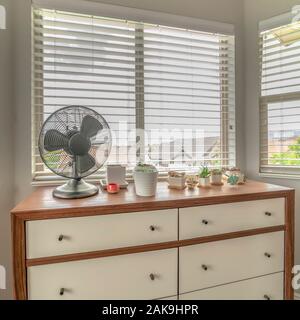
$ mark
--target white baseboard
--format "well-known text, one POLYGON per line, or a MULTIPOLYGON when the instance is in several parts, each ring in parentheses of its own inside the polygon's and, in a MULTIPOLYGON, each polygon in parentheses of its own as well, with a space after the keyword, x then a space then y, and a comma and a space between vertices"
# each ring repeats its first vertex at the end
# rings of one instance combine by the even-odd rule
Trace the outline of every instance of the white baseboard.
POLYGON ((295 291, 294 296, 294 300, 300 300, 300 293, 298 292, 297 294, 295 291))

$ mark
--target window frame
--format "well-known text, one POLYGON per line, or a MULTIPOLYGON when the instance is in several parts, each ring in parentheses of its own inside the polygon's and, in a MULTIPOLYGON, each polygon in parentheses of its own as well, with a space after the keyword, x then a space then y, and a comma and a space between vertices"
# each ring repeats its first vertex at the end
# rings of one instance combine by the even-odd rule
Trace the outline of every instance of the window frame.
MULTIPOLYGON (((128 20, 144 21, 142 23, 160 24, 167 25, 171 27, 193 29, 193 30, 235 36, 234 26, 229 24, 204 20, 156 12, 95 3, 88 3, 84 1, 74 1, 71 5, 59 0, 33 0, 32 11, 32 40, 34 31, 33 22, 33 10, 37 8, 40 9, 53 9, 61 11, 67 11, 85 15, 86 14, 105 16, 118 19, 124 19, 124 9, 125 9, 128 20)), ((32 94, 32 185, 41 185, 56 184, 67 179, 50 173, 37 173, 35 162, 35 157, 39 133, 36 115, 36 101, 34 101, 34 94, 32 94)), ((236 120, 234 117, 234 150, 229 150, 229 146, 227 142, 229 135, 229 124, 228 113, 221 111, 221 124, 222 137, 221 145, 221 152, 234 152, 236 162, 236 133, 235 128, 236 120)), ((136 124, 136 128, 144 128, 145 123, 144 118, 144 111, 141 107, 141 101, 136 98, 136 124)), ((86 178, 88 181, 97 181, 105 176, 105 169, 101 168, 98 172, 86 178)), ((225 101, 232 98, 235 100, 235 89, 232 97, 223 95, 221 99, 225 101)), ((221 86, 228 87, 228 80, 222 80, 221 86)), ((127 178, 132 179, 132 170, 127 170, 127 178)), ((160 171, 160 177, 165 178, 168 172, 160 171)), ((34 53, 32 53, 32 72, 34 72, 34 53)), ((39 102, 41 106, 39 112, 43 112, 43 103, 39 102)), ((229 73, 228 69, 220 70, 220 72, 229 73)), ((228 109, 228 103, 222 102, 221 105, 227 105, 228 109)), ((235 79, 234 65, 232 73, 235 79)), ((232 104, 235 112, 235 103, 232 104)), ((140 158, 143 160, 143 153, 140 158)), ((136 95, 140 93, 136 90, 136 95)), ((226 166, 226 162, 221 165, 226 166)), ((233 59, 234 64, 235 66, 235 59, 233 59)))
MULTIPOLYGON (((259 126, 260 130, 259 137, 259 176, 263 177, 278 178, 300 179, 300 166, 284 166, 274 165, 274 166, 267 164, 262 155, 268 153, 268 130, 264 130, 263 128, 268 126, 268 104, 286 102, 300 100, 300 90, 297 92, 284 93, 265 96, 262 95, 262 76, 261 71, 263 62, 261 53, 260 55, 259 63, 260 67, 259 96, 259 126)), ((260 22, 259 25, 259 41, 262 45, 262 33, 270 30, 282 27, 291 23, 293 19, 293 15, 290 11, 286 13, 282 14, 260 22)), ((260 45, 259 54, 262 49, 260 45)))

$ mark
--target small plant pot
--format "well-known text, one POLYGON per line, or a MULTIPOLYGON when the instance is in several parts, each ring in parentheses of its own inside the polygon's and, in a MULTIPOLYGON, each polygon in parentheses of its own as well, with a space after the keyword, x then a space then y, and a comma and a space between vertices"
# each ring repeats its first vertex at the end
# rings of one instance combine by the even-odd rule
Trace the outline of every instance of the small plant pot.
POLYGON ((227 182, 230 187, 236 187, 238 184, 239 179, 239 175, 234 174, 230 174, 232 175, 228 176, 227 182))
POLYGON ((240 173, 238 183, 238 185, 242 185, 245 184, 246 180, 245 174, 240 173))
POLYGON ((200 176, 199 181, 199 187, 201 187, 205 188, 210 187, 210 177, 202 178, 200 176))
POLYGON ((139 196, 143 196, 148 197, 153 196, 156 194, 157 180, 158 176, 158 172, 134 172, 133 176, 134 180, 136 194, 139 196))
POLYGON ((222 178, 222 174, 215 174, 211 175, 211 184, 214 185, 218 186, 223 185, 222 178))
POLYGON ((168 177, 168 180, 169 188, 178 189, 184 189, 186 185, 185 186, 186 181, 186 177, 184 176, 180 176, 182 177, 168 177))
POLYGON ((199 179, 197 175, 190 175, 186 177, 186 183, 189 190, 194 190, 198 184, 199 180, 199 179))

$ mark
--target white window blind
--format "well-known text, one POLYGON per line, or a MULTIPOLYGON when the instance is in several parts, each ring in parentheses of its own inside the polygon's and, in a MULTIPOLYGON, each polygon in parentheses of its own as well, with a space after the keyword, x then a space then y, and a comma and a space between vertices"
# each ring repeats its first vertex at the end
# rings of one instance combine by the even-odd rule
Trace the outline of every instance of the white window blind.
POLYGON ((172 169, 187 170, 204 164, 214 167, 235 165, 235 110, 234 59, 234 36, 215 34, 128 21, 35 8, 33 13, 33 169, 35 177, 50 175, 40 159, 37 146, 39 131, 42 124, 52 112, 62 107, 70 105, 83 105, 94 109, 106 119, 111 128, 113 137, 113 148, 107 163, 124 163, 130 170, 139 160, 154 164, 163 172, 172 169))
POLYGON ((261 172, 266 173, 270 173, 299 174, 300 164, 300 23, 295 23, 262 32, 260 36, 261 44, 261 95, 260 102, 261 124, 261 172))

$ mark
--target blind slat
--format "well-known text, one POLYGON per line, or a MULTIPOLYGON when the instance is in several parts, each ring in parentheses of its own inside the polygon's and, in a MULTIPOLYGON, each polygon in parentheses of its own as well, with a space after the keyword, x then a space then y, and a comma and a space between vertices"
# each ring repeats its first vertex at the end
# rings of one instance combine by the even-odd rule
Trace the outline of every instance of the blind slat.
MULTIPOLYGON (((38 77, 43 78, 43 74, 67 75, 85 76, 94 77, 107 77, 105 78, 113 77, 111 78, 118 77, 124 79, 136 79, 132 76, 123 75, 121 72, 132 71, 132 69, 119 68, 115 67, 116 68, 104 66, 103 65, 102 70, 108 70, 115 71, 117 70, 121 73, 117 74, 112 74, 98 73, 93 70, 89 72, 86 71, 88 68, 83 71, 77 69, 76 71, 60 70, 47 70, 49 69, 41 70, 36 69, 34 72, 38 80, 38 77)), ((222 76, 218 77, 218 76, 202 73, 203 74, 176 72, 163 71, 163 76, 160 78, 148 76, 152 74, 156 74, 160 72, 159 70, 148 70, 146 78, 150 80, 157 80, 157 79, 165 81, 173 81, 182 82, 182 80, 177 78, 180 77, 187 76, 191 78, 194 77, 195 80, 184 79, 185 82, 198 82, 197 76, 201 79, 203 77, 208 77, 213 79, 217 79, 227 81, 233 81, 234 77, 230 74, 227 78, 227 73, 222 71, 222 76), (173 76, 172 78, 166 76, 173 76)), ((43 65, 34 65, 40 68, 43 65)), ((217 70, 212 70, 216 73, 217 73, 217 70)), ((141 79, 138 76, 137 79, 141 79)))

